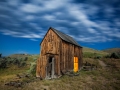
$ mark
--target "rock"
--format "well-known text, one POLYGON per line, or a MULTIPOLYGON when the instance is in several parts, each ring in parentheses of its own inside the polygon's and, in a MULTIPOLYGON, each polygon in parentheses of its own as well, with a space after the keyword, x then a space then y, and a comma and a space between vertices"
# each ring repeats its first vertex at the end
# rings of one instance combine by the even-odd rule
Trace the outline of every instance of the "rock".
POLYGON ((14 86, 18 88, 18 87, 22 87, 22 83, 20 82, 17 83, 16 82, 14 86))
POLYGON ((10 86, 14 86, 16 82, 14 81, 10 81, 10 86))
POLYGON ((9 81, 8 83, 5 83, 5 85, 10 85, 9 81))

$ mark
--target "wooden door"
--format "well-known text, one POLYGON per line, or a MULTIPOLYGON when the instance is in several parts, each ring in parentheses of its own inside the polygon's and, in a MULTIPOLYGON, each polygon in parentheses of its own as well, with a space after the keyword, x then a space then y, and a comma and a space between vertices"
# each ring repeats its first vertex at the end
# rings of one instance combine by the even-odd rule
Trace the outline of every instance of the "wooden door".
POLYGON ((74 72, 77 72, 78 70, 78 57, 74 57, 74 72))

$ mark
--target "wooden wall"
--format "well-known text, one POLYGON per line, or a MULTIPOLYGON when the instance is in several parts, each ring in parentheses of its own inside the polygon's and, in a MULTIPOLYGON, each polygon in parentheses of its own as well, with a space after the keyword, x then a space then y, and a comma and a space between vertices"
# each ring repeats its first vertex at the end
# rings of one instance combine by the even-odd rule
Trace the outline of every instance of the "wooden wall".
POLYGON ((65 71, 69 70, 73 70, 74 66, 74 62, 72 61, 74 61, 74 57, 78 57, 79 65, 78 63, 79 69, 82 67, 82 48, 79 47, 75 45, 68 43, 64 41, 62 41, 62 43, 61 47, 62 45, 60 54, 61 56, 61 60, 60 58, 61 66, 61 70, 65 71))
POLYGON ((37 65, 36 76, 39 77, 45 78, 46 74, 46 68, 48 61, 49 56, 53 56, 54 57, 55 73, 56 75, 60 75, 61 73, 61 71, 66 71, 75 69, 74 68, 74 56, 78 57, 79 65, 78 63, 79 69, 80 69, 82 65, 82 48, 78 47, 79 46, 74 45, 62 40, 53 30, 49 30, 45 36, 41 44, 41 48, 40 55, 39 59, 37 61, 37 65))
POLYGON ((53 32, 55 31, 49 30, 45 37, 44 38, 44 39, 41 44, 41 55, 43 55, 47 53, 58 54, 59 54, 59 43, 61 39, 56 35, 57 34, 53 32))
POLYGON ((82 48, 78 47, 79 46, 74 46, 74 56, 77 57, 78 57, 78 61, 79 71, 82 66, 83 61, 82 60, 82 48))
POLYGON ((60 55, 59 57, 60 50, 60 46, 59 48, 61 40, 58 35, 55 34, 57 33, 53 32, 55 31, 49 30, 45 36, 41 44, 41 48, 40 57, 37 61, 37 65, 36 76, 39 77, 45 78, 46 74, 46 70, 47 62, 49 61, 47 61, 50 55, 51 56, 52 55, 55 59, 55 65, 54 63, 55 67, 55 74, 58 75, 60 74, 60 68, 59 70, 60 66, 60 55))

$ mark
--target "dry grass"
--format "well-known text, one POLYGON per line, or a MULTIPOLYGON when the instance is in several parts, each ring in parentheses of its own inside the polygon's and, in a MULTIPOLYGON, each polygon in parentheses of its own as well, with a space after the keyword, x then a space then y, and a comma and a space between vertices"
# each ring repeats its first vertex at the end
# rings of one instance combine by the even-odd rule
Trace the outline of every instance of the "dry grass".
POLYGON ((102 50, 105 52, 111 53, 115 52, 119 52, 120 54, 120 48, 109 48, 111 49, 102 50))
POLYGON ((92 53, 96 53, 104 55, 109 54, 107 52, 96 50, 91 48, 83 47, 83 53, 88 52, 92 53))
MULTIPOLYGON (((24 87, 20 88, 18 89, 20 90, 65 90, 63 89, 68 90, 118 90, 120 89, 119 84, 120 84, 119 80, 116 80, 116 79, 112 73, 110 72, 106 72, 106 70, 98 70, 100 71, 96 70, 98 71, 80 71, 80 75, 78 76, 71 77, 67 76, 64 76, 58 79, 48 80, 39 80, 35 79, 34 81, 27 84, 24 87)), ((16 88, 10 87, 9 90, 15 90, 16 90, 16 88)), ((4 85, 4 90, 7 90, 6 88, 4 85)))
MULTIPOLYGON (((120 66, 120 60, 118 59, 102 59, 103 62, 106 62, 104 63, 110 66, 103 69, 103 67, 102 69, 97 59, 87 58, 82 59, 85 60, 82 62, 86 62, 86 61, 92 64, 94 64, 98 66, 98 70, 88 71, 81 70, 79 73, 81 74, 78 76, 72 76, 74 77, 66 76, 66 75, 61 77, 61 78, 50 80, 41 80, 33 78, 30 78, 31 82, 28 83, 23 85, 22 87, 16 88, 12 86, 6 86, 4 85, 5 83, 6 82, 13 79, 17 73, 27 72, 27 68, 18 69, 15 67, 14 66, 9 69, 8 69, 1 71, 0 72, 0 90, 17 90, 15 89, 24 90, 120 90, 120 69, 119 64, 120 66), (12 70, 12 72, 10 71, 8 70, 12 70)), ((27 81, 29 79, 23 79, 23 81, 27 81)), ((32 57, 30 57, 30 61, 32 61, 32 57)))
POLYGON ((97 59, 89 58, 83 58, 83 63, 90 62, 88 63, 93 64, 100 68, 101 68, 101 67, 98 60, 97 59))
POLYGON ((119 81, 115 80, 116 79, 112 77, 114 76, 108 76, 110 77, 108 78, 105 77, 111 74, 103 70, 99 70, 101 71, 80 71, 80 75, 78 76, 70 77, 68 76, 64 76, 61 78, 53 80, 49 80, 37 81, 30 83, 23 89, 26 90, 46 90, 44 89, 49 90, 64 90, 62 89, 69 90, 118 90, 120 89, 119 84, 120 84, 119 81))

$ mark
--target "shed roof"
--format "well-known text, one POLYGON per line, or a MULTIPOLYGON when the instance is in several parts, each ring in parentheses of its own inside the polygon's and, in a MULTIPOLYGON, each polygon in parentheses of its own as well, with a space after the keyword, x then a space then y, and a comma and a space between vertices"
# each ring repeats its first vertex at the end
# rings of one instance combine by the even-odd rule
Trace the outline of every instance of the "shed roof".
POLYGON ((68 35, 65 34, 51 27, 49 28, 51 29, 63 40, 70 43, 78 46, 81 47, 73 38, 68 35))

